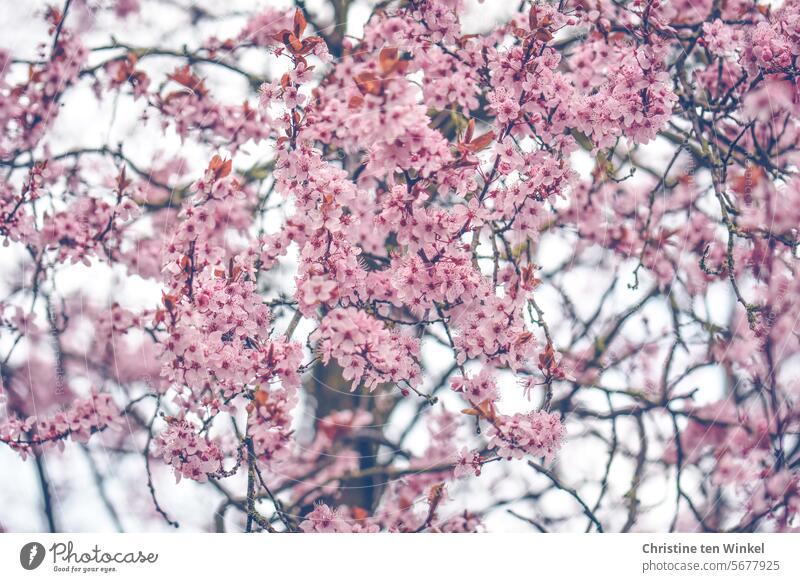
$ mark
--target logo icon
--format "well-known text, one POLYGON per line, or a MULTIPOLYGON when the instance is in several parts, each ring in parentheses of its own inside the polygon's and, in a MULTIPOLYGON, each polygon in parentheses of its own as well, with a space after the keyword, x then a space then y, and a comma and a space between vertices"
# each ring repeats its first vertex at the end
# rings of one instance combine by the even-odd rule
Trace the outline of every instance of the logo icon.
POLYGON ((45 557, 45 548, 41 543, 35 542, 29 542, 23 546, 20 552, 20 562, 23 568, 27 570, 33 570, 40 566, 45 557))

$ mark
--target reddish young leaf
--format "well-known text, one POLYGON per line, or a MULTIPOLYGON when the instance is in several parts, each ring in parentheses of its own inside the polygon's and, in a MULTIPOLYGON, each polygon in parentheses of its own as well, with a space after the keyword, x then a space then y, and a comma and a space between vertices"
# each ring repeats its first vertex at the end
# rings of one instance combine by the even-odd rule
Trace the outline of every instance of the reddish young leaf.
POLYGON ((293 24, 294 33, 297 38, 300 38, 305 30, 307 23, 302 11, 300 8, 297 8, 294 15, 293 24))
POLYGON ((397 48, 391 47, 386 47, 381 50, 379 54, 379 67, 381 71, 385 76, 393 70, 399 60, 399 53, 397 48))
POLYGON ((464 143, 468 143, 472 141, 472 138, 474 134, 475 124, 475 119, 471 118, 468 123, 463 139, 464 143))
POLYGON ((214 155, 209 164, 208 169, 212 171, 216 179, 220 179, 230 175, 232 168, 232 159, 223 160, 219 155, 214 155))
POLYGON ((476 153, 488 147, 495 138, 496 137, 494 131, 490 131, 473 140, 468 144, 464 144, 471 152, 476 153))

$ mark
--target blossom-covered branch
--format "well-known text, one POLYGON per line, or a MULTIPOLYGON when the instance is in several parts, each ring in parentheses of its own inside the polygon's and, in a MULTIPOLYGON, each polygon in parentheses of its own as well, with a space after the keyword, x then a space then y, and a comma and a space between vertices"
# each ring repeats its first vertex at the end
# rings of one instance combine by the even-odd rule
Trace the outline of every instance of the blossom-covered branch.
POLYGON ((37 461, 48 528, 69 528, 49 499, 73 479, 67 462, 80 442, 114 527, 173 526, 252 531, 461 532, 528 527, 541 531, 789 531, 800 524, 800 411, 798 401, 798 174, 800 1, 787 0, 777 7, 753 0, 525 0, 477 22, 463 0, 333 1, 322 11, 305 5, 229 12, 217 3, 185 9, 159 0, 81 1, 37 9, 41 44, 0 49, 0 381, 0 444, 15 472, 30 455, 37 461), (120 480, 132 513, 114 506, 105 485, 120 480), (175 502, 177 488, 197 493, 190 508, 175 502), (92 456, 100 450, 118 470, 100 471, 92 456), (64 470, 41 471, 42 456, 64 470), (352 22, 371 4, 363 27, 352 22))

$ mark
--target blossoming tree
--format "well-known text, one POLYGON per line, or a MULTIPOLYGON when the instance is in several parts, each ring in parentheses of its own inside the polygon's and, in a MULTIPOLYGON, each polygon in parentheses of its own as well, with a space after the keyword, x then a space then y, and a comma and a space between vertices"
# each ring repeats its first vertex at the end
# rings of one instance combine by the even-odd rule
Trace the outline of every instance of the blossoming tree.
POLYGON ((70 0, 34 13, 47 28, 0 52, 0 236, 3 242, 0 308, 0 441, 4 489, 15 474, 35 473, 40 490, 22 500, 51 530, 75 528, 60 508, 81 496, 72 473, 87 462, 94 479, 91 495, 118 529, 193 527, 223 531, 466 532, 521 526, 543 531, 785 531, 800 526, 800 444, 798 227, 800 223, 799 118, 800 1, 734 0, 576 0, 485 3, 444 0, 294 2, 261 9, 161 0, 70 0), (203 491, 192 506, 175 502, 175 491, 203 491))

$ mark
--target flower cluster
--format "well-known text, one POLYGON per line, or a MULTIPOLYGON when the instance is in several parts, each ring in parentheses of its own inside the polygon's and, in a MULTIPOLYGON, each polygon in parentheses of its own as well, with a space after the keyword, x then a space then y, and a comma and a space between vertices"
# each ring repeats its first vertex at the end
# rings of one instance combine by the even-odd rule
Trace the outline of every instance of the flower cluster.
POLYGON ((455 344, 459 351, 458 360, 463 363, 468 358, 479 358, 509 367, 513 370, 523 369, 534 356, 537 343, 536 338, 525 325, 518 302, 506 300, 495 295, 489 295, 483 300, 470 305, 464 313, 463 319, 458 322, 459 335, 454 338, 455 344))
MULTIPOLYGON (((54 124, 60 113, 59 100, 63 92, 76 81, 88 56, 88 51, 78 35, 69 30, 64 30, 52 48, 49 59, 31 66, 27 76, 27 82, 16 85, 6 82, 3 77, 8 69, 9 58, 0 54, 0 123, 0 159, 6 160, 13 159, 22 152, 36 147, 44 138, 47 132, 54 124)), ((54 24, 61 16, 50 11, 47 16, 54 24)))
POLYGON ((67 409, 57 412, 50 418, 40 418, 29 417, 24 420, 13 417, 6 418, 5 422, 0 425, 0 440, 21 454, 23 458, 35 448, 39 446, 64 448, 64 440, 68 437, 77 442, 87 443, 92 435, 110 428, 118 428, 122 427, 121 412, 109 394, 93 391, 88 398, 75 400, 67 409))
POLYGON ((459 478, 471 475, 480 476, 482 463, 483 459, 479 453, 474 451, 469 451, 465 446, 459 453, 456 459, 454 467, 454 477, 459 478))
POLYGON ((559 415, 554 412, 535 411, 525 414, 518 413, 510 416, 502 415, 498 416, 489 428, 488 435, 490 439, 489 445, 497 448, 497 453, 500 457, 521 459, 524 455, 552 459, 560 447, 565 434, 565 429, 559 415))
POLYGON ((229 273, 219 274, 206 270, 191 282, 192 290, 179 301, 166 296, 163 317, 173 323, 169 337, 163 345, 165 360, 163 374, 171 380, 199 388, 213 382, 233 390, 264 374, 260 367, 260 360, 255 355, 263 352, 268 346, 259 345, 258 333, 270 323, 269 309, 262 304, 253 302, 254 285, 246 281, 232 283, 229 273))
POLYGON ((471 403, 476 404, 486 401, 494 402, 499 399, 499 393, 494 379, 491 370, 484 368, 477 376, 470 378, 458 377, 454 377, 451 382, 451 386, 454 392, 462 393, 467 400, 471 403))
POLYGON ((225 145, 234 151, 249 141, 261 141, 268 137, 271 120, 268 114, 246 102, 241 105, 230 105, 219 102, 212 98, 202 79, 193 72, 188 65, 175 70, 170 79, 178 86, 173 90, 157 97, 159 110, 164 117, 165 123, 169 120, 179 135, 186 137, 195 133, 202 133, 209 139, 225 145))
MULTIPOLYGON (((139 489, 120 472, 96 472, 135 507, 148 503, 171 525, 185 509, 162 506, 155 491, 159 469, 201 483, 212 479, 224 494, 213 527, 289 531, 479 531, 509 506, 493 484, 502 477, 532 492, 511 511, 541 529, 571 527, 579 522, 550 505, 551 491, 569 491, 592 529, 641 527, 671 511, 666 527, 707 531, 790 530, 798 521, 798 341, 800 214, 799 0, 779 2, 529 0, 484 5, 476 16, 464 0, 417 0, 379 4, 322 0, 316 6, 270 7, 221 16, 210 0, 171 4, 165 15, 183 14, 177 36, 139 0, 73 3, 44 9, 45 29, 30 30, 31 45, 0 53, 0 375, 3 391, 0 443, 26 456, 48 455, 71 439, 83 441, 130 416, 129 430, 107 451, 117 462, 145 454, 149 488, 139 489), (558 453, 565 468, 588 439, 607 450, 577 484, 545 467, 558 453), (641 495, 666 484, 679 490, 654 511, 641 495), (530 460, 508 472, 508 459, 530 460)), ((74 491, 69 474, 42 476, 43 490, 74 491)))
POLYGON ((374 533, 379 531, 379 526, 366 520, 366 512, 360 508, 350 509, 346 507, 340 507, 333 509, 324 504, 319 504, 306 517, 299 527, 305 533, 374 533))
POLYGON ((153 455, 172 466, 177 483, 183 476, 201 483, 208 481, 208 476, 220 471, 223 457, 218 445, 199 435, 194 424, 185 419, 175 418, 167 418, 167 428, 157 435, 153 441, 153 455))
POLYGON ((387 329, 379 320, 355 308, 341 308, 333 310, 323 318, 318 329, 312 335, 312 340, 317 342, 319 352, 325 364, 334 358, 342 368, 344 380, 352 381, 351 390, 355 390, 363 382, 365 389, 374 390, 380 383, 403 383, 414 388, 420 383, 419 352, 419 341, 411 336, 387 329))

